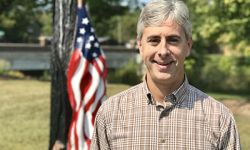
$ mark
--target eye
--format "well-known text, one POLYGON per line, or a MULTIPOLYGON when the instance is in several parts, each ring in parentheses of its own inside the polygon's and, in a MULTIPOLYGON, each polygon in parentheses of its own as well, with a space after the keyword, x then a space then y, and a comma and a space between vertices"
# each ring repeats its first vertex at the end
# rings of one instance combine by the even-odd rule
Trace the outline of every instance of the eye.
POLYGON ((149 37, 147 41, 150 45, 154 46, 157 46, 160 42, 161 41, 160 37, 151 37, 150 38, 149 37))
POLYGON ((181 40, 180 37, 176 36, 171 36, 167 38, 167 42, 170 44, 175 45, 179 44, 181 40))

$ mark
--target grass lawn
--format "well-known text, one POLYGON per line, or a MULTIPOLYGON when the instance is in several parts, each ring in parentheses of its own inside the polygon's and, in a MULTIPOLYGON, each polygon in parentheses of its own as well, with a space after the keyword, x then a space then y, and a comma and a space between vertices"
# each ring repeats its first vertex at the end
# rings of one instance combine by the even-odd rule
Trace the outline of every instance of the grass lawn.
POLYGON ((250 101, 250 95, 248 94, 242 94, 240 95, 232 94, 218 93, 208 92, 209 95, 217 99, 218 100, 226 100, 224 99, 231 100, 243 100, 243 101, 245 100, 250 101))
MULTIPOLYGON (((45 82, 34 80, 6 80, 0 79, 0 105, 1 103, 0 112, 0 144, 1 150, 8 150, 12 149, 17 150, 35 150, 33 149, 41 150, 48 149, 49 134, 50 102, 50 82, 45 82)), ((250 115, 235 115, 238 127, 240 132, 243 149, 250 149, 250 115)), ((107 92, 108 92, 108 96, 112 95, 129 87, 130 86, 125 85, 109 84, 107 92)))

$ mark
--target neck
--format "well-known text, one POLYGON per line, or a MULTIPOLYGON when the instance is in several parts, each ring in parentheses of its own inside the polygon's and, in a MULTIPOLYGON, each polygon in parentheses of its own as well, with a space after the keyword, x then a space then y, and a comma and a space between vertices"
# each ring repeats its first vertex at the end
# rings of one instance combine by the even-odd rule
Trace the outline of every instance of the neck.
POLYGON ((170 94, 176 90, 180 87, 184 80, 184 75, 179 77, 181 77, 181 78, 173 80, 174 81, 170 80, 166 82, 163 82, 155 81, 148 75, 146 76, 147 82, 147 84, 149 89, 155 100, 160 102, 164 101, 164 97, 170 94))

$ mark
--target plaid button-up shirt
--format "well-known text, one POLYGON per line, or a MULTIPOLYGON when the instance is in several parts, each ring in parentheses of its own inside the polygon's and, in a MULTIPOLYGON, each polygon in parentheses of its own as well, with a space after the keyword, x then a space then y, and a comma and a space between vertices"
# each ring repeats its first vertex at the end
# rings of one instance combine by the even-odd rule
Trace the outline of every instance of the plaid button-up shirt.
POLYGON ((217 149, 236 150, 240 149, 240 142, 234 118, 231 112, 225 106, 189 84, 186 78, 184 83, 175 91, 170 95, 165 97, 166 101, 166 105, 159 105, 152 97, 147 87, 146 81, 114 96, 111 97, 103 103, 98 112, 96 118, 95 127, 91 147, 92 150, 106 150, 110 149, 115 150, 178 150, 182 149, 189 150, 202 150, 217 149))

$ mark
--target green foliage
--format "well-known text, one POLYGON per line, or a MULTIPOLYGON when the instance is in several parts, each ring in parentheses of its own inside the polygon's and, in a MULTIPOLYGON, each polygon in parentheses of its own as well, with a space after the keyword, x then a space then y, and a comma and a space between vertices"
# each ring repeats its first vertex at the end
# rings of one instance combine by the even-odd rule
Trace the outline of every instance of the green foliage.
POLYGON ((91 18, 93 22, 93 25, 95 28, 98 36, 108 36, 110 31, 111 29, 112 31, 112 23, 110 23, 111 18, 115 15, 123 15, 127 10, 128 12, 128 7, 122 6, 120 4, 121 0, 90 0, 89 2, 88 0, 88 4, 91 18))
POLYGON ((195 59, 191 58, 189 60, 188 58, 185 62, 185 69, 186 73, 188 76, 189 80, 196 79, 196 75, 197 73, 195 68, 194 67, 196 63, 195 59))
POLYGON ((45 81, 50 81, 51 80, 51 76, 50 72, 46 70, 47 71, 43 71, 43 73, 41 77, 39 77, 40 80, 45 81))
POLYGON ((49 36, 53 35, 52 34, 52 27, 53 25, 52 20, 53 22, 52 17, 52 13, 50 12, 43 12, 41 13, 37 16, 41 19, 39 19, 39 23, 41 26, 41 31, 40 31, 42 35, 49 36))
MULTIPOLYGON (((210 53, 213 52, 220 52, 220 50, 226 48, 233 52, 237 52, 242 55, 249 56, 250 54, 250 8, 250 0, 223 0, 219 1, 213 0, 204 1, 198 0, 188 0, 187 3, 190 9, 193 26, 194 52, 204 54, 204 53, 199 50, 205 50, 210 53)), ((4 32, 5 35, 1 41, 8 42, 35 42, 40 34, 47 35, 52 35, 52 12, 51 10, 52 0, 22 0, 24 1, 14 0, 10 1, 6 0, 0 0, 0 30, 4 32)), ((90 14, 92 20, 98 36, 108 36, 115 40, 119 40, 122 44, 136 37, 136 24, 139 13, 138 9, 142 4, 137 0, 127 0, 128 5, 122 5, 123 0, 90 0, 92 1, 87 1, 89 6, 90 14)))
POLYGON ((225 46, 229 47, 230 50, 236 51, 241 54, 246 54, 245 49, 242 49, 241 41, 246 44, 244 45, 249 47, 250 43, 250 37, 249 39, 250 31, 250 10, 247 8, 250 8, 250 0, 219 0, 221 1, 212 0, 206 1, 194 0, 187 1, 191 12, 191 16, 193 24, 193 34, 194 46, 198 43, 203 43, 200 44, 198 49, 206 49, 210 52, 215 52, 209 50, 213 49, 217 52, 225 46))
POLYGON ((140 73, 140 68, 139 64, 137 64, 134 60, 130 60, 127 64, 115 71, 111 78, 110 76, 110 81, 116 83, 121 83, 130 85, 134 85, 140 83, 142 78, 142 75, 140 73))
POLYGON ((117 40, 121 43, 124 43, 129 41, 133 39, 136 39, 136 31, 137 21, 139 13, 138 11, 134 11, 132 12, 128 12, 121 16, 114 16, 112 17, 110 22, 111 26, 110 34, 113 39, 119 39, 117 40))
POLYGON ((213 91, 224 91, 241 93, 245 93, 249 91, 250 85, 250 64, 249 62, 250 58, 248 57, 229 57, 217 55, 211 55, 213 56, 208 56, 205 61, 204 66, 201 70, 200 79, 202 87, 208 90, 213 91))
MULTIPOLYGON (((1 19, 0 26, 0 30, 4 31, 5 35, 2 40, 2 41, 7 42, 35 42, 40 33, 40 29, 41 25, 40 22, 42 22, 41 18, 39 16, 41 12, 48 11, 50 11, 46 9, 50 7, 43 7, 46 6, 52 2, 49 0, 22 0, 24 1, 15 0, 9 1, 4 0, 0 1, 0 21, 1 19)), ((48 20, 44 20, 42 21, 46 21, 48 20)))

